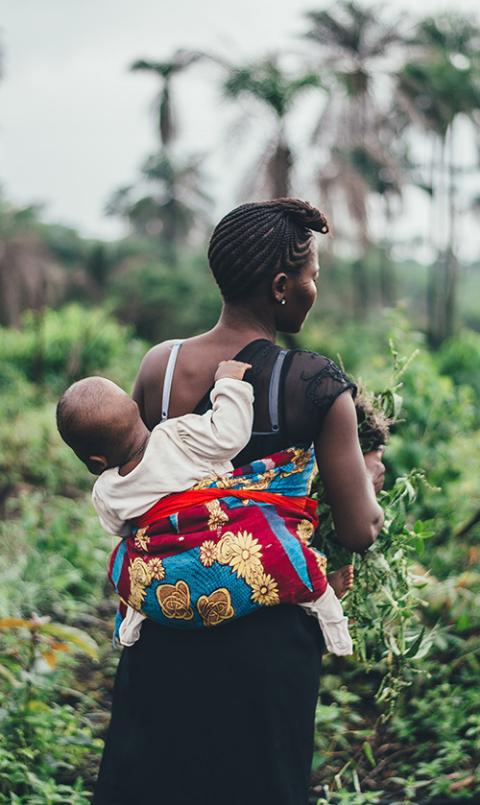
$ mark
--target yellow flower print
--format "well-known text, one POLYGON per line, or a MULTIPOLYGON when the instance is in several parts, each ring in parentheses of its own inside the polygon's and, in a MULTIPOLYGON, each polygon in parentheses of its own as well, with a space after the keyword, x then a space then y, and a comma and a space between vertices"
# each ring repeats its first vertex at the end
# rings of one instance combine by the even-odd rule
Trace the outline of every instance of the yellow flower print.
POLYGON ((151 583, 153 576, 149 566, 140 557, 136 557, 129 567, 130 587, 130 594, 128 603, 136 610, 140 610, 145 596, 145 588, 151 583))
POLYGON ((318 466, 316 462, 314 460, 313 464, 309 479, 307 483, 308 493, 310 493, 313 482, 315 478, 318 473, 318 466))
POLYGON ((315 555, 318 567, 321 573, 326 574, 327 570, 327 558, 322 554, 316 551, 315 550, 315 555))
POLYGON ((203 595, 199 597, 197 604, 197 608, 205 626, 209 627, 217 625, 223 621, 227 620, 235 616, 235 612, 231 603, 231 599, 229 591, 225 588, 219 588, 209 595, 203 595))
POLYGON ((298 538, 303 544, 308 545, 313 534, 314 530, 313 524, 307 519, 304 519, 299 522, 297 526, 296 533, 298 538))
POLYGON ((224 565, 229 563, 233 557, 234 551, 233 547, 235 538, 233 532, 226 532, 218 542, 216 548, 216 557, 218 562, 224 565))
POLYGON ((201 490, 206 488, 210 486, 216 480, 216 476, 210 476, 203 479, 191 488, 197 490, 201 490))
POLYGON ((275 474, 275 470, 268 470, 263 473, 258 475, 257 480, 253 481, 250 477, 244 479, 236 477, 232 479, 232 483, 228 484, 223 480, 219 488, 227 488, 234 485, 239 489, 250 491, 262 491, 268 489, 269 485, 275 474))
POLYGON ((148 562, 148 567, 152 575, 152 579, 161 580, 165 577, 165 569, 162 561, 159 557, 154 557, 148 562))
POLYGON ((167 584, 159 585, 155 591, 159 605, 164 616, 171 619, 192 620, 194 614, 190 604, 190 593, 189 588, 185 581, 179 580, 175 585, 167 584))
POLYGON ((310 460, 311 456, 309 449, 299 448, 295 448, 293 457, 292 462, 295 468, 294 472, 298 473, 303 471, 310 460))
POLYGON ((256 603, 267 606, 279 604, 280 602, 277 583, 273 577, 266 573, 262 573, 254 579, 251 584, 252 591, 251 596, 252 600, 256 603))
POLYGON ((261 561, 262 553, 258 540, 253 538, 251 533, 245 531, 239 533, 233 538, 231 547, 232 555, 229 564, 240 578, 244 578, 248 583, 258 575, 258 572, 262 570, 262 565, 261 561))
POLYGON ((303 472, 311 457, 310 449, 296 448, 291 451, 292 457, 289 463, 291 469, 286 469, 281 472, 279 478, 286 478, 299 473, 303 472))
POLYGON ((145 597, 145 592, 144 588, 137 587, 131 586, 130 590, 130 594, 128 599, 128 603, 131 607, 137 611, 141 611, 142 604, 145 597))
POLYGON ((223 511, 218 500, 215 499, 205 504, 209 515, 208 526, 209 530, 216 530, 226 523, 229 519, 228 515, 223 511))
POLYGON ((150 539, 146 534, 147 528, 138 529, 135 535, 134 542, 137 549, 145 551, 147 550, 150 539))
POLYGON ((137 556, 131 564, 129 568, 130 579, 131 583, 141 586, 146 586, 151 583, 152 577, 150 569, 147 563, 137 556))
POLYGON ((200 560, 202 564, 206 567, 211 567, 216 560, 217 556, 217 548, 215 542, 212 540, 207 540, 200 546, 200 560))
POLYGON ((234 487, 238 485, 238 479, 227 474, 223 476, 215 478, 215 487, 218 489, 228 489, 234 487))

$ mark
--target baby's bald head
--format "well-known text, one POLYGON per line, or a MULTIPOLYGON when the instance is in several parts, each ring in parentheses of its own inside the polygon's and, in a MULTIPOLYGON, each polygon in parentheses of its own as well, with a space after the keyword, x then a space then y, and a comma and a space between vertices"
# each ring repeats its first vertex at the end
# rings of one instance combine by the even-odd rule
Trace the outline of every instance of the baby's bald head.
POLYGON ((127 460, 138 424, 141 422, 137 405, 121 388, 108 379, 94 376, 85 378, 71 385, 63 394, 58 402, 56 414, 58 430, 63 439, 92 472, 98 474, 105 468, 119 466, 127 460), (105 459, 105 466, 101 467, 94 459, 99 457, 105 459))

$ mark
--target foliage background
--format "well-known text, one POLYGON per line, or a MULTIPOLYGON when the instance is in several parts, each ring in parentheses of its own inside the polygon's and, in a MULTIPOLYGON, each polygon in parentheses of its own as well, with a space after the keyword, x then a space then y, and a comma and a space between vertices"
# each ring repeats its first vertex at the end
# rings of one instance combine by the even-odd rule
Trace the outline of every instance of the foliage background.
MULTIPOLYGON (((180 77, 204 76, 248 123, 262 121, 263 143, 254 124, 232 150, 259 154, 231 202, 293 193, 307 196, 328 211, 335 236, 322 243, 318 303, 297 343, 336 359, 375 392, 392 385, 391 339, 403 357, 419 350, 402 375, 403 408, 386 453, 388 495, 397 480, 420 468, 428 480, 398 506, 397 532, 403 534, 404 554, 396 556, 384 542, 389 564, 380 567, 387 597, 391 569, 400 566, 409 586, 408 601, 395 599, 388 604, 413 620, 429 641, 402 669, 376 628, 366 628, 362 638, 369 660, 325 658, 318 715, 311 803, 431 803, 477 800, 480 795, 479 639, 480 567, 480 497, 478 489, 480 442, 480 279, 478 254, 463 242, 475 243, 477 157, 466 168, 460 152, 476 153, 480 80, 477 19, 450 13, 420 19, 346 1, 317 9, 298 18, 303 32, 290 53, 266 54, 235 64, 218 53, 179 48, 128 64, 140 79, 154 80, 153 148, 128 186, 113 187, 105 208, 123 224, 124 236, 111 241, 89 238, 76 229, 48 220, 39 205, 19 206, 3 194, 0 214, 0 803, 89 803, 106 727, 117 654, 109 643, 115 603, 105 580, 105 565, 113 541, 101 532, 89 503, 90 477, 59 440, 53 420, 57 396, 72 380, 94 372, 107 375, 129 390, 144 351, 159 339, 196 334, 214 323, 221 307, 206 261, 206 244, 217 204, 204 159, 181 148, 175 111, 180 77), (430 234, 420 243, 399 232, 412 187, 430 209, 430 234), (402 680, 393 714, 377 692, 387 679, 402 680), (310 112, 309 140, 299 147, 300 97, 310 112), (306 155, 311 168, 308 182, 301 177, 306 155)), ((8 80, 8 36, 4 38, 6 87, 8 80)))

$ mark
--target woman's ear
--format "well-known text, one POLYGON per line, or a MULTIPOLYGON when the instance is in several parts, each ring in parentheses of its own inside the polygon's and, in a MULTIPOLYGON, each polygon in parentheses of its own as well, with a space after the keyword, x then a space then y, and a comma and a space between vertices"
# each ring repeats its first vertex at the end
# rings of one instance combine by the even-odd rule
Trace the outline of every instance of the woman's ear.
POLYGON ((100 456, 90 455, 85 461, 86 466, 92 474, 99 475, 107 469, 108 465, 108 459, 104 456, 100 456))
POLYGON ((275 301, 282 304, 285 297, 287 282, 287 274, 282 272, 275 275, 272 281, 272 291, 275 301))

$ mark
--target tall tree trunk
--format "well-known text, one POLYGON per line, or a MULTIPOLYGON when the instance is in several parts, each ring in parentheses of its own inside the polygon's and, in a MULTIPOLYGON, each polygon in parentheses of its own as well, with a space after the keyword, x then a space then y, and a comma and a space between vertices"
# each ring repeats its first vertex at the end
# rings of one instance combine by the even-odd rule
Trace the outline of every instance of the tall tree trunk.
POLYGON ((366 253, 360 258, 353 261, 352 266, 353 307, 354 318, 358 321, 365 321, 369 307, 370 298, 369 295, 369 288, 368 275, 366 267, 366 253))
POLYGON ((174 268, 178 265, 178 237, 179 231, 177 189, 175 179, 172 177, 168 187, 169 199, 167 205, 164 229, 161 238, 164 248, 164 253, 166 258, 174 268))
POLYGON ((17 280, 18 276, 18 272, 12 272, 11 267, 11 252, 6 241, 0 239, 0 325, 13 327, 18 326, 20 319, 21 309, 18 286, 18 282, 14 282, 13 279, 17 280))
POLYGON ((393 218, 390 203, 388 197, 384 197, 385 206, 386 238, 384 247, 380 247, 378 251, 380 260, 380 283, 381 299, 383 307, 391 307, 395 306, 397 295, 395 268, 391 258, 391 247, 388 241, 391 231, 393 218))
MULTIPOLYGON (((446 265, 448 258, 446 245, 444 241, 438 245, 436 261, 430 267, 429 288, 429 343, 435 349, 441 344, 445 337, 446 326, 445 321, 445 277, 448 272, 446 265)), ((439 153, 439 178, 434 197, 436 214, 435 231, 441 233, 446 231, 445 211, 446 193, 445 183, 446 179, 446 135, 441 138, 439 153)))
POLYGON ((268 164, 268 179, 272 198, 280 198, 288 196, 290 191, 290 176, 293 163, 293 158, 292 153, 281 132, 275 150, 268 164))
POLYGON ((380 284, 381 302, 383 307, 394 307, 396 303, 397 292, 395 270, 394 266, 392 262, 389 246, 379 248, 378 252, 380 260, 380 284))
POLYGON ((160 149, 163 145, 166 149, 170 145, 174 138, 175 134, 174 122, 172 110, 172 104, 170 88, 170 79, 165 79, 164 86, 160 96, 159 105, 159 112, 158 129, 160 149))
MULTIPOLYGON (((430 245, 433 251, 437 251, 436 232, 436 220, 435 211, 437 198, 436 187, 437 145, 436 135, 432 133, 432 144, 430 164, 430 184, 431 190, 430 205, 429 236, 430 245)), ((429 266, 427 282, 427 302, 426 306, 427 318, 427 328, 428 340, 431 346, 434 346, 435 336, 435 275, 437 259, 429 266)))
POLYGON ((34 332, 35 345, 33 367, 33 378, 35 383, 41 387, 43 387, 45 380, 45 354, 46 350, 45 335, 45 305, 42 305, 33 312, 34 332))
POLYGON ((455 169, 454 134, 453 123, 442 140, 441 151, 441 174, 442 178, 440 199, 441 205, 441 218, 436 222, 438 230, 447 234, 436 266, 432 267, 430 295, 432 314, 429 327, 429 339, 432 346, 438 348, 442 342, 452 335, 455 328, 459 266, 456 254, 456 192, 455 169))
POLYGON ((450 127, 448 149, 448 239, 445 268, 444 295, 444 302, 445 310, 444 315, 445 327, 444 338, 450 337, 455 330, 459 269, 459 265, 456 253, 456 193, 455 170, 454 127, 453 121, 450 127))

